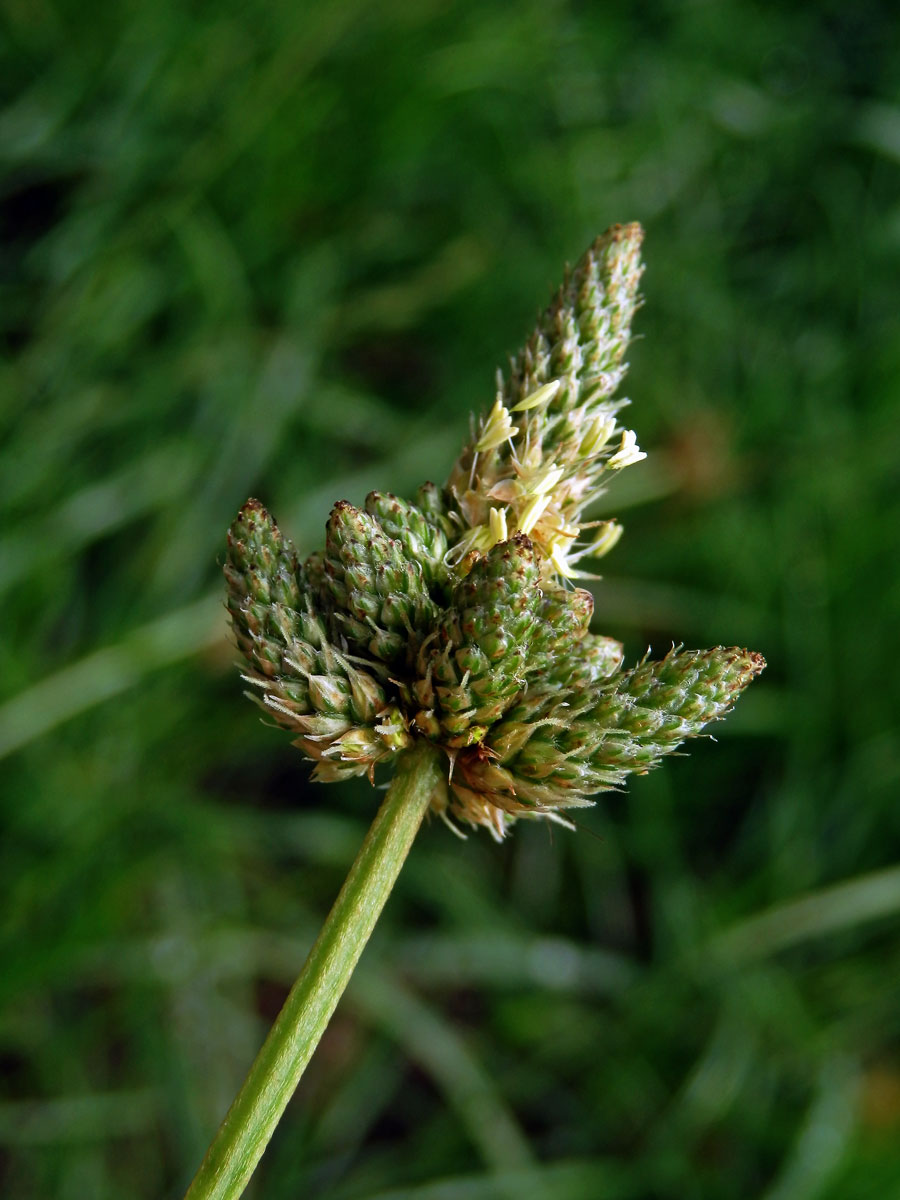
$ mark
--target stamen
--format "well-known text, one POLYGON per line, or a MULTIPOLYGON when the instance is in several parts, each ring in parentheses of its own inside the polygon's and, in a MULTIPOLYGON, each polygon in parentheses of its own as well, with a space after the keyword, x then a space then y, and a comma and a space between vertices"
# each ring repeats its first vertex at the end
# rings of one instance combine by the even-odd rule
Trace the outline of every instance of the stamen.
POLYGON ((517 404, 512 407, 511 412, 526 411, 548 403, 552 400, 560 389, 561 382, 558 378, 543 385, 527 396, 517 404))

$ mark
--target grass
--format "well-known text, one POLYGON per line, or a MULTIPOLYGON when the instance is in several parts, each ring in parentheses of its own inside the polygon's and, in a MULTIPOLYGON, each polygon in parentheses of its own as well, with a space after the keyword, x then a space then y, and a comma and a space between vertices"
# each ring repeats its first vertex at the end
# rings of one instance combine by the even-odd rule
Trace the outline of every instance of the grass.
POLYGON ((895 298, 900 255, 898 62, 891 6, 626 5, 273 3, 82 5, 49 1, 4 8, 0 89, 0 594, 0 749, 3 761, 0 1184, 14 1197, 179 1197, 301 963, 375 809, 368 787, 311 787, 298 755, 242 701, 219 599, 223 531, 248 493, 263 497, 304 551, 316 547, 330 502, 444 477, 472 410, 492 401, 492 369, 521 342, 566 261, 611 221, 638 219, 647 227, 645 295, 627 388, 640 441, 652 456, 608 501, 627 529, 596 590, 598 628, 624 638, 631 656, 671 642, 750 644, 771 664, 717 738, 588 812, 577 835, 523 827, 501 848, 477 837, 460 846, 437 822, 423 831, 360 972, 261 1167, 254 1195, 332 1200, 680 1199, 866 1200, 900 1191, 900 924, 896 643, 900 345, 895 298))

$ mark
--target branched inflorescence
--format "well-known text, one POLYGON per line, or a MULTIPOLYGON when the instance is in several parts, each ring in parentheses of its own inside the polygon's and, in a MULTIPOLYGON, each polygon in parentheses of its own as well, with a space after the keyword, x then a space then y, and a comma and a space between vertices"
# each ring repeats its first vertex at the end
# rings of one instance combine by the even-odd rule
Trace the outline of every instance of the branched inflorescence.
POLYGON ((489 828, 498 839, 519 816, 551 817, 656 766, 662 757, 727 713, 739 694, 765 665, 760 655, 736 648, 672 652, 624 671, 621 644, 591 631, 592 594, 571 584, 581 559, 606 554, 622 533, 617 522, 582 520, 611 474, 643 458, 633 431, 620 425, 617 416, 628 400, 614 398, 623 375, 641 273, 639 225, 615 226, 594 243, 566 279, 506 375, 498 375, 496 402, 475 428, 442 490, 426 483, 413 503, 374 491, 360 510, 344 500, 336 504, 326 525, 325 548, 302 563, 261 503, 248 500, 229 532, 226 576, 229 612, 253 699, 297 740, 323 782, 367 774, 421 738, 446 751, 448 777, 431 801, 438 814, 489 828))

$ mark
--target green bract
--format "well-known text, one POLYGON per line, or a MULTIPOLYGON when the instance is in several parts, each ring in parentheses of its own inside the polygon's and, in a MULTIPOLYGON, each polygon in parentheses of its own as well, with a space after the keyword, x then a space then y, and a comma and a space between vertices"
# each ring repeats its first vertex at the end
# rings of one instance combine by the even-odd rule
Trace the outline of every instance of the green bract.
POLYGON ((327 782, 372 771, 420 738, 446 750, 447 776, 431 800, 436 811, 502 835, 517 816, 552 816, 651 767, 728 710, 765 663, 746 649, 680 650, 623 672, 621 644, 590 630, 592 594, 571 584, 576 561, 609 551, 622 533, 616 522, 581 524, 581 516, 603 489, 607 476, 643 458, 632 431, 617 425, 617 413, 628 401, 613 397, 625 370, 631 320, 638 302, 640 226, 616 226, 597 240, 571 272, 499 387, 496 401, 453 468, 445 489, 423 484, 414 503, 373 491, 361 510, 344 500, 336 504, 326 525, 324 550, 301 563, 260 502, 248 500, 229 533, 226 574, 229 613, 255 699, 316 763, 316 777, 327 782))

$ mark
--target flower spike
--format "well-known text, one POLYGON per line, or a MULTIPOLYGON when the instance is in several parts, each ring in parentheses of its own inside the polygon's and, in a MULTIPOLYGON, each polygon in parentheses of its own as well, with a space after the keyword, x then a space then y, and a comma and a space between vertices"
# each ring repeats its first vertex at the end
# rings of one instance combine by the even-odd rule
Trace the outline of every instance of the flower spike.
POLYGON ((316 764, 315 778, 328 782, 367 773, 418 743, 439 748, 447 755, 447 779, 434 793, 431 806, 444 818, 484 827, 500 838, 520 816, 551 818, 651 767, 724 714, 765 664, 759 655, 738 648, 673 652, 624 671, 622 644, 591 629, 593 595, 572 585, 583 560, 608 554, 623 532, 617 520, 585 520, 588 509, 618 472, 644 459, 635 431, 618 423, 626 399, 616 398, 639 300, 641 228, 633 224, 614 227, 597 239, 571 271, 498 386, 493 406, 474 428, 443 489, 425 483, 413 503, 384 492, 370 492, 362 510, 343 500, 334 506, 326 527, 324 549, 300 564, 296 553, 259 501, 248 501, 231 527, 225 569, 228 610, 253 697, 316 764))

